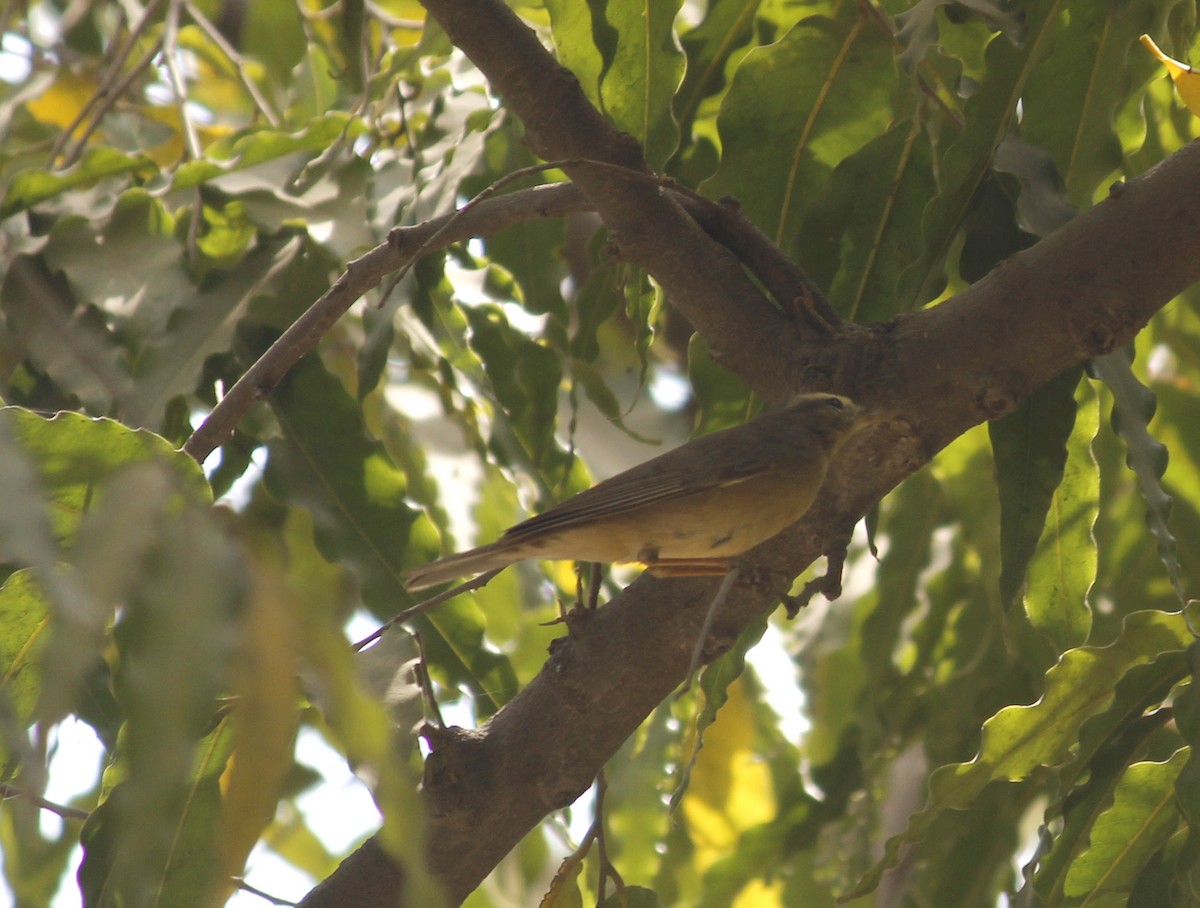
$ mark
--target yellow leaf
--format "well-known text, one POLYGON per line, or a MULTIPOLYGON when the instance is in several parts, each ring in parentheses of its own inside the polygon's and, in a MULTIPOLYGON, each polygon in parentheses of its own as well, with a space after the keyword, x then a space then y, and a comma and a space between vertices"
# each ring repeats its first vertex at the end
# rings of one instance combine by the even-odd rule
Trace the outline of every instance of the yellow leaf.
MULTIPOLYGON (((238 705, 233 715, 235 748, 222 779, 223 799, 222 855, 226 880, 240 875, 250 851, 274 817, 286 774, 291 767, 298 722, 299 690, 297 680, 299 642, 292 600, 280 570, 260 561, 252 573, 251 593, 243 619, 242 650, 234 679, 238 705)), ((231 893, 227 889, 216 904, 223 904, 231 893)))
POLYGON ((87 78, 67 71, 62 71, 46 91, 26 104, 26 109, 35 119, 44 124, 64 129, 71 124, 96 93, 97 83, 91 76, 87 78))
POLYGON ((682 807, 695 848, 697 868, 702 871, 732 850, 745 830, 769 821, 776 815, 776 800, 769 767, 756 752, 754 745, 756 734, 752 703, 747 695, 744 676, 730 686, 728 702, 722 707, 718 721, 706 731, 704 748, 700 752, 682 807))
POLYGON ((1141 43, 1166 67, 1184 104, 1194 114, 1200 117, 1200 74, 1191 67, 1165 55, 1147 33, 1139 37, 1141 43))

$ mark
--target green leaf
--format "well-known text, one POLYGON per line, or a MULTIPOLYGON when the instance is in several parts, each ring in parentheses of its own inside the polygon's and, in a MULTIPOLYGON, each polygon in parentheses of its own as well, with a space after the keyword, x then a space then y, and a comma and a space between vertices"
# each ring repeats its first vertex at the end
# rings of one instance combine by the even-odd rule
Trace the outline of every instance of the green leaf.
POLYGON ((710 197, 737 196, 747 216, 783 248, 789 250, 805 213, 834 166, 886 130, 890 117, 890 95, 897 83, 890 36, 862 16, 834 22, 817 16, 803 20, 776 43, 751 50, 739 64, 717 120, 723 149, 720 168, 701 188, 710 197))
POLYGON ((1109 707, 1112 700, 1115 681, 1136 665, 1148 662, 1163 652, 1182 649, 1191 644, 1191 633, 1181 613, 1139 611, 1127 617, 1121 636, 1109 646, 1069 650, 1045 676, 1045 694, 1034 705, 1005 707, 985 723, 978 757, 969 762, 942 766, 932 775, 926 807, 909 819, 907 830, 887 841, 884 856, 845 898, 852 898, 874 889, 885 868, 895 865, 901 846, 924 839, 932 822, 943 810, 965 808, 987 785, 995 781, 1016 781, 1026 778, 1039 767, 1056 767, 1068 758, 1084 721, 1109 707))
POLYGON ((1000 577, 1001 599, 1006 606, 1015 601, 1023 586, 1027 567, 1034 554, 1063 475, 1068 455, 1067 443, 1073 431, 1076 414, 1075 392, 1082 375, 1082 367, 1076 367, 1066 371, 1036 391, 1014 412, 987 425, 994 457, 1001 512, 1000 530, 1002 567, 1000 577))
POLYGON ((1069 199, 1076 207, 1088 208, 1101 181, 1119 169, 1124 154, 1114 126, 1118 105, 1154 75, 1153 60, 1139 48, 1136 37, 1147 31, 1168 6, 1156 0, 1134 0, 1117 4, 1100 4, 1084 0, 1070 0, 1061 4, 1057 24, 1045 58, 1032 71, 1022 93, 1021 136, 1032 145, 1049 152, 1063 178, 1069 199))
POLYGON ((1126 463, 1136 476, 1141 494, 1146 506, 1146 524, 1157 541, 1158 553, 1181 604, 1186 601, 1178 557, 1178 543, 1169 525, 1172 501, 1161 482, 1168 460, 1168 451, 1147 430, 1156 408, 1154 394, 1137 379, 1132 370, 1133 350, 1126 348, 1092 360, 1090 370, 1107 385, 1113 394, 1112 426, 1126 443, 1126 463))
MULTIPOLYGON (((912 7, 894 17, 897 28, 896 39, 905 48, 899 57, 899 62, 907 72, 913 73, 926 56, 930 47, 938 44, 939 34, 937 12, 954 0, 919 0, 912 7)), ((1013 40, 1019 37, 1021 26, 1019 18, 994 0, 958 0, 955 4, 977 14, 995 28, 1006 32, 1013 40)))
POLYGON ((716 721, 720 709, 729 700, 729 688, 744 674, 746 654, 761 638, 766 629, 766 618, 754 623, 745 630, 732 648, 706 667, 700 676, 700 688, 704 696, 704 706, 696 717, 695 743, 687 763, 680 767, 670 799, 670 809, 672 813, 677 809, 687 794, 692 774, 704 744, 704 734, 716 721))
MULTIPOLYGON (((406 480, 379 442, 368 436, 355 401, 317 359, 308 357, 296 366, 271 397, 272 408, 283 430, 283 438, 270 443, 265 479, 268 488, 278 501, 305 507, 314 517, 316 539, 324 558, 350 567, 361 580, 364 606, 384 620, 414 601, 404 588, 403 571, 436 558, 438 548, 429 518, 405 504, 406 480)), ((432 663, 452 684, 465 684, 473 690, 485 715, 497 709, 516 689, 508 659, 484 646, 482 617, 471 603, 459 598, 416 620, 432 663)))
POLYGON ((1159 708, 1174 686, 1186 673, 1186 659, 1181 651, 1171 651, 1148 664, 1134 667, 1117 684, 1113 704, 1106 710, 1083 723, 1077 755, 1058 775, 1059 799, 1047 808, 1042 833, 1045 853, 1034 858, 1027 867, 1037 869, 1032 885, 1049 906, 1061 900, 1063 880, 1071 864, 1088 843, 1087 836, 1097 816, 1111 803, 1113 790, 1122 773, 1139 755, 1144 754, 1149 741, 1169 721, 1170 713, 1159 708))
POLYGON ((1 411, 11 427, 14 439, 26 453, 35 467, 46 502, 40 510, 49 510, 54 536, 68 543, 72 541, 80 520, 89 507, 101 483, 132 464, 165 464, 179 479, 187 494, 203 501, 211 501, 211 496, 202 469, 192 458, 179 451, 162 437, 143 429, 132 429, 110 419, 95 419, 76 413, 60 412, 50 419, 20 408, 10 407, 1 411))
POLYGON ((39 657, 44 647, 50 613, 40 587, 31 571, 18 571, 11 574, 0 589, 0 691, 17 714, 18 721, 30 717, 41 692, 39 657))
POLYGON ((711 112, 707 108, 722 96, 728 83, 726 75, 728 68, 748 51, 747 45, 753 38, 753 25, 761 0, 716 0, 708 4, 702 22, 682 35, 681 41, 687 60, 685 75, 676 97, 674 106, 683 134, 687 137, 703 106, 705 121, 715 117, 715 106, 711 112))
POLYGON ((901 122, 841 162, 813 200, 796 241, 797 259, 808 264, 811 278, 827 290, 830 302, 851 321, 866 322, 884 321, 909 308, 916 288, 905 288, 900 278, 922 253, 921 216, 935 190, 930 142, 920 117, 901 122))
POLYGON ((1178 810, 1175 804, 1175 782, 1190 753, 1190 748, 1180 748, 1168 761, 1135 763, 1126 770, 1116 788, 1112 805, 1097 818, 1092 828, 1089 848, 1078 857, 1069 870, 1064 885, 1067 905, 1084 904, 1116 908, 1127 904, 1130 891, 1147 862, 1175 831, 1179 820, 1178 810))
POLYGON ((585 8, 569 0, 551 0, 547 5, 551 17, 553 38, 560 61, 575 73, 591 100, 622 130, 640 141, 652 169, 660 170, 679 144, 679 129, 673 117, 672 103, 683 74, 684 58, 676 39, 673 25, 682 0, 648 3, 637 0, 609 0, 587 3, 585 8))
MULTIPOLYGON (((1176 785, 1178 807, 1188 827, 1185 845, 1181 848, 1175 875, 1176 886, 1194 903, 1200 898, 1200 642, 1191 644, 1187 651, 1187 668, 1191 680, 1175 700, 1175 717, 1181 734, 1190 747, 1189 760, 1180 772, 1176 785)), ((1189 603, 1188 613, 1195 619, 1195 601, 1189 603)))
POLYGON ((470 326, 470 345, 479 357, 500 403, 506 412, 506 431, 512 431, 521 442, 525 455, 535 465, 542 466, 556 449, 554 437, 558 402, 558 391, 562 378, 562 362, 551 349, 532 340, 511 327, 498 305, 464 306, 464 312, 470 326))
POLYGON ((129 370, 124 355, 103 323, 103 317, 95 307, 79 307, 66 282, 52 273, 42 258, 20 255, 15 258, 6 272, 0 292, 0 306, 4 311, 9 329, 23 340, 29 362, 43 373, 67 395, 74 395, 93 413, 108 413, 132 391, 129 370))
POLYGON ((1081 381, 1076 387, 1077 410, 1074 416, 1074 427, 1067 441, 1067 460, 1061 480, 1054 492, 1042 538, 1029 568, 1025 607, 1032 624, 1054 640, 1058 653, 1082 644, 1088 639, 1092 623, 1090 593, 1097 576, 1098 553, 1093 531, 1099 512, 1100 482, 1099 470, 1090 449, 1098 429, 1098 401, 1089 384, 1081 381))
POLYGON ((158 168, 150 158, 141 154, 128 154, 108 147, 96 146, 88 149, 77 164, 66 170, 25 170, 13 177, 0 204, 0 221, 65 192, 91 187, 104 178, 135 173, 145 174, 156 173, 158 168))
POLYGON ((986 68, 982 84, 968 99, 963 110, 965 125, 958 138, 947 145, 936 166, 941 191, 929 204, 924 217, 924 253, 911 275, 906 275, 906 284, 920 289, 910 306, 922 303, 940 293, 946 254, 962 226, 977 190, 989 172, 996 147, 1011 131, 1016 119, 1017 105, 1027 80, 1047 51, 1057 23, 1052 14, 1058 7, 1058 0, 1030 0, 1023 5, 1024 23, 1023 41, 1015 46, 1007 37, 997 34, 988 44, 985 59, 986 68))
MULTIPOLYGON (((220 805, 220 775, 228 760, 229 734, 223 722, 196 749, 198 758, 191 771, 178 779, 152 768, 147 775, 131 773, 116 784, 86 821, 80 837, 85 854, 77 876, 84 906, 128 905, 133 906, 202 906, 211 903, 219 883, 216 842, 220 805)), ((129 772, 129 766, 107 772, 108 779, 129 772)))
MULTIPOLYGON (((82 528, 77 565, 81 576, 93 580, 106 567, 121 573, 110 585, 123 588, 121 612, 113 637, 118 657, 113 689, 128 718, 122 730, 119 757, 106 776, 107 796, 84 830, 86 856, 80 879, 88 904, 106 904, 111 899, 131 905, 203 905, 221 881, 215 871, 220 778, 228 745, 221 722, 214 727, 219 695, 228 689, 237 611, 244 593, 243 562, 210 509, 196 504, 181 507, 170 475, 146 464, 114 479, 82 528), (117 545, 124 548, 115 564, 103 560, 117 545), (135 517, 140 533, 128 532, 135 517), (113 543, 122 530, 127 542, 113 543)), ((49 671, 63 658, 63 648, 48 647, 45 661, 49 671)))
POLYGON ((300 152, 317 153, 324 151, 334 141, 344 136, 352 138, 360 134, 364 128, 360 121, 341 111, 330 111, 313 119, 301 130, 293 133, 269 128, 258 128, 213 143, 206 148, 204 158, 185 162, 175 170, 169 187, 173 191, 188 189, 217 178, 300 152))

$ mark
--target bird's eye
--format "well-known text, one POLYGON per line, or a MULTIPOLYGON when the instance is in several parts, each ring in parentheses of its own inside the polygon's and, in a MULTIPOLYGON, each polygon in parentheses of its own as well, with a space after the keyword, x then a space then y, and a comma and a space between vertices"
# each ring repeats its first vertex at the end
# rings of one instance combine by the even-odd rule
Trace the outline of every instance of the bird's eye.
POLYGON ((844 402, 840 397, 832 396, 826 400, 827 405, 837 410, 841 410, 844 409, 844 402))

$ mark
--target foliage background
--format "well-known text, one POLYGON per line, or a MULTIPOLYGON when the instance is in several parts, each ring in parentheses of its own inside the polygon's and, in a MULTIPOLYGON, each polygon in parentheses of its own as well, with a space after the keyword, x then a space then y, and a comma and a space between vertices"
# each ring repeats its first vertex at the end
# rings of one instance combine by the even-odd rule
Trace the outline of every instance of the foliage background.
MULTIPOLYGON (((339 322, 201 470, 180 449, 204 414, 269 344, 389 230, 443 214, 533 159, 516 118, 416 2, 180 2, 6 5, 2 89, 3 279, 0 555, 0 714, 10 798, 0 809, 4 872, 18 905, 41 905, 75 871, 88 904, 219 904, 257 841, 319 880, 337 864, 295 802, 322 779, 294 756, 298 728, 315 729, 369 780, 384 820, 379 841, 409 871, 421 905, 419 755, 412 730, 424 713, 412 670, 421 657, 438 699, 483 722, 534 677, 561 628, 544 626, 576 592, 570 565, 523 566, 413 622, 423 650, 399 633, 371 658, 352 656, 342 627, 357 609, 381 622, 412 603, 399 575, 656 452, 645 443, 741 423, 760 402, 717 363, 643 270, 618 260, 587 213, 526 223, 430 254, 339 322), (106 749, 105 775, 48 836, 36 804, 58 724, 72 714, 91 726, 106 749)), ((848 596, 771 625, 795 664, 809 724, 800 741, 781 735, 760 675, 740 664, 760 624, 685 697, 665 701, 607 767, 606 854, 641 904, 834 905, 834 895, 860 891, 863 904, 993 904, 1005 891, 1024 904, 1185 904, 1197 894, 1195 643, 1180 609, 1195 591, 1200 495, 1196 403, 1200 333, 1194 289, 1164 308, 1127 351, 1064 374, 1004 419, 966 433, 885 500, 850 551, 848 596)), ((1196 19, 1190 0, 895 2, 548 3, 514 4, 609 119, 641 142, 650 165, 713 198, 726 195, 808 272, 845 319, 873 323, 942 302, 1193 139, 1196 126, 1136 37, 1144 32, 1186 60, 1196 19)), ((467 901, 474 906, 596 900, 598 849, 567 863, 580 828, 550 817, 467 901)))

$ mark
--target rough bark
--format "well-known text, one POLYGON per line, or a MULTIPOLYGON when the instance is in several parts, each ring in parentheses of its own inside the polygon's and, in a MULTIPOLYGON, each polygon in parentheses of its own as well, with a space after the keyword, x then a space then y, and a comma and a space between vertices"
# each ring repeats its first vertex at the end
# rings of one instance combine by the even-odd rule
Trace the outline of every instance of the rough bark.
MULTIPOLYGON (((795 576, 827 550, 836 550, 860 516, 949 442, 975 424, 1008 412, 1037 387, 1070 366, 1129 342, 1157 310, 1200 278, 1200 146, 1192 144, 951 300, 876 327, 839 329, 824 337, 767 302, 743 273, 735 257, 707 235, 676 200, 653 183, 582 165, 570 174, 617 237, 621 256, 646 268, 735 374, 769 398, 800 387, 832 388, 889 411, 891 420, 849 446, 835 464, 818 503, 801 522, 753 553, 753 560, 795 576)), ((642 578, 597 611, 574 623, 556 643, 540 675, 479 730, 437 733, 425 777, 429 865, 454 905, 462 901, 509 850, 547 814, 572 802, 649 713, 682 682, 716 581, 642 578)), ((547 159, 586 156, 637 169, 644 167, 632 141, 615 133, 525 26, 499 0, 425 0, 430 12, 483 72, 527 128, 533 150, 547 159)), ((383 853, 370 842, 301 903, 305 906, 405 904, 399 876, 383 853), (375 885, 381 878, 397 882, 396 888, 375 885)), ((713 655, 779 601, 765 584, 736 583, 712 630, 713 655)))

